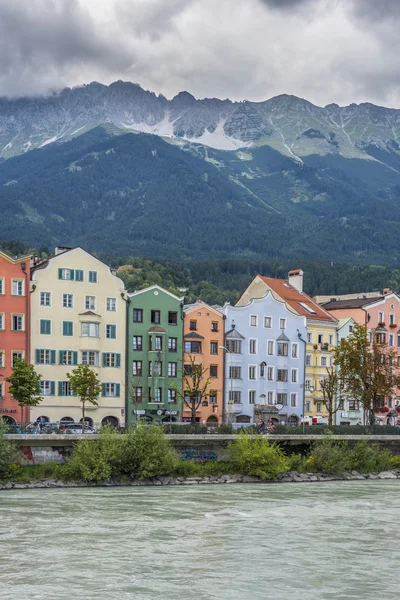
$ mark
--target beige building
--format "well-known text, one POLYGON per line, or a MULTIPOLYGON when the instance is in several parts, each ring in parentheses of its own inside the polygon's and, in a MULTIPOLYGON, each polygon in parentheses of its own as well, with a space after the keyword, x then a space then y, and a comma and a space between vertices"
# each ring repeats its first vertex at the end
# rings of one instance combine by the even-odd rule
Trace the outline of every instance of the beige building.
POLYGON ((80 400, 72 395, 66 374, 79 364, 88 364, 95 370, 102 384, 102 390, 97 406, 87 404, 85 408, 87 422, 96 426, 110 422, 115 425, 125 425, 125 351, 126 329, 126 294, 123 282, 113 274, 108 266, 81 248, 56 248, 55 256, 35 264, 31 271, 31 361, 42 376, 42 393, 44 400, 31 410, 31 421, 41 416, 52 422, 63 420, 80 422, 82 413, 80 400))

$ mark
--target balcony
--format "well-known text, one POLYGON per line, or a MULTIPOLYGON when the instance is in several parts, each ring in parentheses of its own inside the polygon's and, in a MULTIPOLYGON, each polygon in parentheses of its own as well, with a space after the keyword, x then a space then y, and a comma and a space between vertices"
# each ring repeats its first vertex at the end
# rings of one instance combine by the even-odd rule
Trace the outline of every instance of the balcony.
POLYGON ((319 344, 319 347, 320 351, 329 351, 329 344, 327 343, 321 343, 323 344, 319 344))

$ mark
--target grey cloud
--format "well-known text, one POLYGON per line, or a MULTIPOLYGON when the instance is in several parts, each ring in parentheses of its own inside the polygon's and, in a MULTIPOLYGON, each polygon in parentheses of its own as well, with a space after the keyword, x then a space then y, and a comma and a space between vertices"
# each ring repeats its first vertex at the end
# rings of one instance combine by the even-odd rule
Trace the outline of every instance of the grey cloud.
POLYGON ((354 16, 365 21, 369 21, 373 22, 395 19, 400 19, 400 4, 399 0, 353 0, 350 3, 351 10, 354 16))
POLYGON ((269 8, 277 10, 295 8, 314 2, 316 0, 259 0, 261 3, 269 8))
POLYGON ((183 11, 187 10, 195 4, 198 0, 170 0, 160 3, 159 0, 146 0, 146 2, 131 0, 118 0, 116 7, 116 17, 126 27, 128 24, 132 31, 141 36, 148 36, 154 39, 158 39, 174 28, 174 18, 181 14, 183 11))

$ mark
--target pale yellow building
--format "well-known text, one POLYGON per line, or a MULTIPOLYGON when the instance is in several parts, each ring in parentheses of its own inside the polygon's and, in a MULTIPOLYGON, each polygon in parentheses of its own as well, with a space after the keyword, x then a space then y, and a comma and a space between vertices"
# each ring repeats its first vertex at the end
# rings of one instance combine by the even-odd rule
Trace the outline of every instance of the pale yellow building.
POLYGON ((31 361, 42 376, 42 388, 43 402, 31 410, 31 421, 43 416, 51 422, 62 421, 80 421, 82 416, 81 401, 72 395, 68 383, 67 375, 77 364, 88 364, 96 371, 103 387, 96 406, 86 404, 85 410, 88 423, 97 426, 110 422, 115 425, 125 426, 125 370, 126 318, 126 295, 124 283, 112 273, 108 266, 80 247, 70 249, 58 247, 54 256, 33 265, 31 272, 31 361))

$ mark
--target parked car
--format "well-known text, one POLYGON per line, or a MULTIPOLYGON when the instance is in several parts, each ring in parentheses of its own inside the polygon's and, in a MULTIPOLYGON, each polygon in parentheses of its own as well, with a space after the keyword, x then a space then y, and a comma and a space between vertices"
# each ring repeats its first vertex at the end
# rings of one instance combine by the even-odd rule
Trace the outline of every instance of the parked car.
POLYGON ((92 434, 96 433, 96 429, 94 427, 88 426, 87 425, 83 428, 81 423, 64 423, 66 424, 61 424, 61 433, 74 434, 79 434, 83 433, 92 434))

